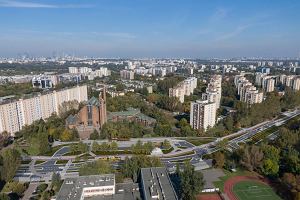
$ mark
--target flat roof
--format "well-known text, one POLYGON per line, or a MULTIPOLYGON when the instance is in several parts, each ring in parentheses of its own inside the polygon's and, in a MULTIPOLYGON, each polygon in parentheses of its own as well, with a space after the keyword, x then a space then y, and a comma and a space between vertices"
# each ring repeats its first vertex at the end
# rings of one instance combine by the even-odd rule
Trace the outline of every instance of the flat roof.
POLYGON ((115 175, 113 174, 103 174, 105 175, 100 175, 82 176, 74 178, 66 178, 58 194, 56 199, 59 200, 80 200, 82 195, 83 189, 83 188, 90 187, 91 187, 111 186, 115 185, 115 175))
POLYGON ((98 196, 88 197, 84 199, 86 200, 132 200, 141 199, 141 195, 139 189, 139 184, 137 183, 120 183, 116 185, 115 195, 98 196))
POLYGON ((145 200, 152 200, 154 196, 158 196, 160 198, 158 199, 171 200, 178 200, 178 198, 168 174, 166 168, 162 167, 154 167, 152 168, 142 168, 141 170, 142 186, 143 196, 145 200))

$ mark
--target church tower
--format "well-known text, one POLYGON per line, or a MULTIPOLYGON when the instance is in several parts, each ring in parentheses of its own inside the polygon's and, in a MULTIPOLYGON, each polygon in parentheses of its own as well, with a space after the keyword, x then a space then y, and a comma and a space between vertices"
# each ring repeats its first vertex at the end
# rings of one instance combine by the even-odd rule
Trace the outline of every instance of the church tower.
POLYGON ((107 122, 107 118, 106 101, 106 88, 107 87, 103 86, 103 90, 100 92, 99 97, 99 104, 100 102, 99 109, 99 122, 100 128, 102 128, 104 124, 105 123, 107 122))

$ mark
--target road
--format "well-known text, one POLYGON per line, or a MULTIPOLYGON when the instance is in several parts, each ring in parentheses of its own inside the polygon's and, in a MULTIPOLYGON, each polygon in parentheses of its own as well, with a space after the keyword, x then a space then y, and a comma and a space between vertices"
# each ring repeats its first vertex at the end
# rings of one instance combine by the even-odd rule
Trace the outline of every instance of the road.
MULTIPOLYGON (((229 140, 228 144, 229 148, 234 149, 238 148, 240 143, 244 143, 256 134, 269 128, 273 126, 279 126, 285 123, 289 120, 299 115, 300 114, 300 110, 296 110, 292 112, 286 112, 282 113, 285 117, 277 119, 270 120, 259 124, 252 127, 243 129, 237 132, 221 138, 215 141, 204 144, 199 146, 195 146, 187 141, 176 138, 136 138, 129 141, 122 141, 117 144, 123 148, 126 146, 130 146, 135 143, 139 140, 143 142, 161 142, 165 140, 168 140, 174 148, 181 151, 173 151, 167 154, 158 155, 163 163, 169 168, 174 168, 178 162, 189 160, 193 165, 200 164, 205 164, 205 161, 202 161, 202 156, 206 154, 210 154, 219 150, 216 146, 218 142, 225 139, 229 140)), ((63 156, 71 150, 67 145, 58 150, 52 157, 46 156, 32 156, 31 159, 36 160, 46 160, 46 162, 35 165, 33 161, 29 166, 21 166, 17 172, 17 176, 25 176, 31 175, 46 176, 50 176, 54 172, 67 172, 68 170, 73 172, 78 170, 82 164, 103 158, 107 158, 107 156, 96 156, 89 160, 85 162, 64 164, 56 164, 57 160, 74 160, 76 156, 63 156)), ((131 157, 131 155, 117 155, 122 161, 127 157, 131 157)), ((85 143, 91 144, 94 141, 86 140, 85 143)), ((115 162, 116 168, 120 162, 115 162)), ((57 143, 57 145, 61 144, 63 143, 57 143)), ((105 139, 100 142, 106 141, 105 139)))

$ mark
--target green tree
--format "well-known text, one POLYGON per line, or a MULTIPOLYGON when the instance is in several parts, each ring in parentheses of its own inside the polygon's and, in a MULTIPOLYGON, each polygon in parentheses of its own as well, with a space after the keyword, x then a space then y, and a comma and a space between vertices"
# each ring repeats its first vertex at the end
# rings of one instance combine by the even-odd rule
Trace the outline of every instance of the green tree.
POLYGON ((170 140, 165 139, 162 144, 162 148, 165 149, 170 149, 172 147, 169 141, 170 140))
POLYGON ((21 163, 21 158, 20 154, 17 150, 13 149, 5 149, 1 154, 2 159, 1 178, 3 180, 7 182, 12 180, 17 170, 21 163))
POLYGON ((279 169, 280 149, 277 149, 276 147, 269 145, 263 145, 262 148, 262 150, 264 154, 264 158, 263 162, 262 169, 263 174, 267 175, 276 176, 279 170, 279 169))
POLYGON ((91 140, 95 140, 99 139, 99 134, 95 129, 91 134, 89 138, 91 140))
POLYGON ((115 151, 118 150, 118 146, 117 142, 113 141, 112 143, 111 141, 110 148, 110 149, 115 151))
POLYGON ((112 173, 114 172, 111 165, 108 161, 98 160, 97 161, 90 163, 85 164, 80 167, 79 172, 80 176, 96 175, 101 174, 107 174, 112 173))
POLYGON ((184 200, 192 200, 196 199, 196 195, 200 193, 202 191, 204 184, 203 176, 201 172, 195 171, 194 166, 188 162, 184 164, 184 166, 183 171, 179 173, 180 181, 180 190, 181 198, 184 200))
POLYGON ((222 152, 218 151, 218 152, 214 154, 213 159, 213 163, 215 167, 219 168, 223 168, 225 163, 225 156, 222 152))
POLYGON ((62 181, 59 173, 53 173, 52 176, 51 186, 54 191, 57 192, 58 192, 62 184, 62 181))
POLYGON ((72 130, 66 129, 65 129, 61 135, 60 137, 61 141, 65 141, 63 142, 68 141, 72 141, 73 139, 73 135, 71 131, 72 130))

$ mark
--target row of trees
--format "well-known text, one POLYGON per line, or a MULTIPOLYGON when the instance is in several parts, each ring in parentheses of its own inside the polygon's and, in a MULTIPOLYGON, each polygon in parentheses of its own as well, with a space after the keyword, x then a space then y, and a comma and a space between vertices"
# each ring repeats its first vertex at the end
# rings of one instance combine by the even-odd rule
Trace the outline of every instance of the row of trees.
POLYGON ((175 173, 171 175, 171 179, 174 184, 175 190, 176 190, 179 197, 179 199, 186 200, 195 200, 197 195, 202 191, 205 181, 204 183, 203 174, 199 171, 195 171, 194 167, 190 162, 186 162, 181 166, 181 170, 177 164, 177 166, 176 173, 175 173))
POLYGON ((266 140, 259 144, 245 145, 237 151, 231 153, 224 150, 213 155, 214 160, 213 161, 215 167, 230 169, 239 165, 250 171, 255 171, 263 175, 271 178, 281 184, 278 188, 283 189, 290 199, 297 199, 300 195, 300 189, 298 186, 298 180, 300 176, 300 136, 299 119, 295 119, 279 129, 277 138, 273 141, 266 140))
POLYGON ((71 129, 65 128, 65 123, 64 118, 59 117, 56 115, 51 115, 46 121, 42 120, 35 121, 33 124, 24 126, 22 130, 16 133, 16 138, 21 138, 24 140, 19 140, 16 143, 17 146, 24 148, 25 152, 31 155, 43 155, 51 151, 51 144, 54 140, 69 141, 74 141, 80 139, 78 133, 76 129, 71 129), (23 144, 25 140, 26 144, 23 144))
POLYGON ((142 155, 138 155, 130 158, 126 157, 123 166, 122 164, 121 171, 122 175, 126 178, 131 178, 135 181, 133 182, 137 182, 138 178, 140 175, 140 170, 141 168, 152 167, 161 167, 163 166, 159 158, 157 157, 150 157, 142 155))
POLYGON ((113 141, 114 142, 108 143, 104 142, 100 144, 97 142, 93 142, 92 146, 92 150, 93 152, 102 151, 114 151, 118 150, 118 146, 117 142, 113 141))
POLYGON ((139 139, 136 144, 131 146, 131 150, 133 154, 147 154, 147 155, 151 153, 154 148, 154 147, 153 143, 149 141, 149 142, 143 144, 139 139))
MULTIPOLYGON (((236 113, 230 115, 224 120, 219 123, 209 131, 214 133, 218 136, 223 136, 235 131, 242 127, 246 127, 254 125, 266 120, 271 119, 279 115, 281 111, 294 108, 300 105, 300 93, 298 90, 297 92, 293 91, 289 88, 285 88, 285 96, 280 96, 277 92, 269 93, 266 98, 262 103, 249 106, 245 103, 239 100, 236 89, 232 81, 233 80, 222 82, 222 100, 221 105, 231 107, 236 110, 236 113)), ((220 110, 221 114, 226 114, 226 110, 220 110)))
POLYGON ((100 137, 102 139, 113 139, 126 140, 130 138, 133 138, 142 137, 146 135, 150 135, 152 132, 152 130, 141 125, 135 122, 123 121, 119 121, 121 122, 106 122, 101 130, 100 137))

